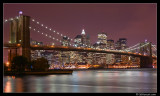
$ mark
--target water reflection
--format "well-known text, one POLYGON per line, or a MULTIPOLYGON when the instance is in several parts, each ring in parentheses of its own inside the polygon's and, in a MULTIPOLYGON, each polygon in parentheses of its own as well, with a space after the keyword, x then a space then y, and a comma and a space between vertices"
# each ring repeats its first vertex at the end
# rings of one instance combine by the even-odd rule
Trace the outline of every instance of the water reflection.
POLYGON ((11 83, 10 81, 7 81, 5 85, 4 92, 12 92, 11 83))
POLYGON ((23 85, 23 81, 22 78, 16 78, 16 92, 19 92, 17 93, 22 92, 23 92, 23 87, 24 89, 23 85))
POLYGON ((153 70, 154 71, 142 71, 144 70, 138 71, 115 71, 97 70, 90 70, 86 71, 74 71, 72 75, 55 75, 37 76, 31 75, 20 77, 8 76, 4 76, 4 82, 3 88, 4 86, 4 92, 19 92, 17 93, 24 92, 53 92, 51 93, 58 92, 85 92, 89 93, 98 92, 120 93, 120 92, 125 93, 131 92, 132 93, 143 93, 147 92, 148 93, 153 92, 157 92, 157 71, 153 70))

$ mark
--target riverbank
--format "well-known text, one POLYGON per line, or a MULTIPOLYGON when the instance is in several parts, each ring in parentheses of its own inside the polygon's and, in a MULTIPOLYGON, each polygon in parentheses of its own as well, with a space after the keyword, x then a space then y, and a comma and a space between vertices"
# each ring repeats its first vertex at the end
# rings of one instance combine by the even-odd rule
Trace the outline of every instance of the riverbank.
POLYGON ((50 70, 48 71, 27 71, 23 72, 9 71, 5 71, 4 73, 5 77, 7 75, 11 76, 16 75, 44 75, 57 74, 72 74, 73 72, 73 70, 50 70))
POLYGON ((144 70, 148 71, 157 70, 157 68, 130 68, 126 69, 122 68, 101 68, 99 69, 94 68, 90 69, 73 69, 73 71, 81 71, 94 70, 100 70, 113 71, 128 71, 126 70, 131 71, 142 71, 140 70, 146 71, 144 70))

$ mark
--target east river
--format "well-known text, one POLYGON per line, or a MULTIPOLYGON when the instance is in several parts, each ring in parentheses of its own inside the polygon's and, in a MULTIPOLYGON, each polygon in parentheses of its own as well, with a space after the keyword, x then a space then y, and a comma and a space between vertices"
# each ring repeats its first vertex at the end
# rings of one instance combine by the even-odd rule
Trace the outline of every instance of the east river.
POLYGON ((157 69, 122 69, 124 70, 116 69, 107 69, 105 70, 87 70, 73 71, 73 73, 72 74, 50 75, 39 76, 33 75, 28 75, 20 77, 10 76, 3 76, 3 92, 6 93, 10 92, 13 93, 41 93, 68 93, 157 93, 157 69))

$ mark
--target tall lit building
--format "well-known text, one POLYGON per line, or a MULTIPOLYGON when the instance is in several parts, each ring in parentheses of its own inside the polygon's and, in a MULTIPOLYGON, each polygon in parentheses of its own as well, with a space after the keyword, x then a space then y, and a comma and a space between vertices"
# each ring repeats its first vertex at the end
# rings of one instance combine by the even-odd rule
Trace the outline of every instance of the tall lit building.
POLYGON ((95 48, 106 49, 107 49, 107 34, 105 33, 99 33, 98 36, 98 41, 93 45, 95 48))
POLYGON ((102 43, 107 44, 107 34, 105 33, 99 33, 98 36, 98 42, 102 43))
POLYGON ((81 47, 82 45, 82 36, 81 35, 77 35, 74 39, 74 46, 77 47, 81 47))
POLYGON ((90 40, 89 35, 86 34, 84 29, 82 29, 82 34, 81 32, 82 40, 82 46, 85 47, 89 47, 90 45, 90 40))
POLYGON ((87 47, 91 47, 90 38, 90 36, 88 34, 86 37, 86 43, 87 47))
POLYGON ((113 50, 115 49, 114 40, 110 39, 108 40, 107 41, 107 48, 113 50))
MULTIPOLYGON (((125 38, 119 38, 119 39, 115 44, 115 48, 118 50, 125 50, 123 49, 127 48, 127 39, 125 38)), ((122 55, 115 55, 116 62, 122 62, 123 57, 126 57, 122 55)))
MULTIPOLYGON (((115 55, 113 54, 107 54, 106 57, 107 59, 106 60, 107 64, 113 64, 115 61, 115 55)), ((114 50, 115 48, 114 40, 110 39, 108 40, 107 41, 107 48, 111 50, 114 50)))
POLYGON ((119 38, 119 39, 121 46, 121 50, 125 49, 127 46, 127 39, 125 38, 119 38))
POLYGON ((125 38, 119 38, 119 39, 115 44, 115 48, 118 50, 122 50, 126 48, 127 46, 127 39, 125 38))
POLYGON ((116 42, 115 43, 115 48, 116 50, 120 50, 121 48, 121 44, 119 40, 116 42))
POLYGON ((87 36, 84 29, 82 29, 82 31, 81 35, 77 35, 74 39, 74 46, 77 47, 90 47, 90 39, 88 34, 87 36))
POLYGON ((62 42, 61 45, 64 46, 70 46, 70 38, 69 40, 67 36, 65 36, 62 38, 62 42))

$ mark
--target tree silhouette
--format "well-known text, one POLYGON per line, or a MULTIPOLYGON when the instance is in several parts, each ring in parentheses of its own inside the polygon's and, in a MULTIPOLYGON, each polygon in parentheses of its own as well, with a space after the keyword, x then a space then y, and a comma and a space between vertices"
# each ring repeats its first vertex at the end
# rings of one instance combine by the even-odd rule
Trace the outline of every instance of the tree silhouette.
POLYGON ((49 67, 48 60, 43 57, 41 58, 39 58, 36 60, 31 61, 33 62, 33 70, 40 71, 44 71, 48 70, 49 67))
POLYGON ((11 69, 17 71, 21 72, 25 71, 25 67, 27 66, 28 62, 27 58, 23 56, 15 56, 11 62, 12 62, 11 69))

